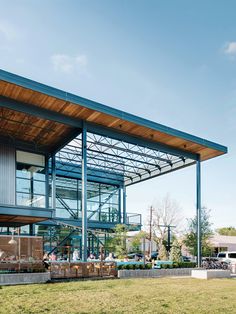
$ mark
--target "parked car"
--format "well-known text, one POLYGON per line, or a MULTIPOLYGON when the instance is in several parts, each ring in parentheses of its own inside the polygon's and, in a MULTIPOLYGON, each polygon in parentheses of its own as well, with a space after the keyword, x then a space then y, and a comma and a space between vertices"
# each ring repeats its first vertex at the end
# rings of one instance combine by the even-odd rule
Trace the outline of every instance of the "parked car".
POLYGON ((185 262, 191 262, 191 258, 187 256, 182 256, 182 261, 185 262))
POLYGON ((151 260, 156 260, 158 257, 159 253, 157 252, 152 252, 151 256, 151 260))
POLYGON ((141 253, 137 253, 139 252, 135 253, 131 253, 126 256, 130 259, 142 259, 143 258, 143 254, 141 253))
POLYGON ((223 251, 225 252, 221 252, 217 254, 217 259, 219 259, 221 261, 231 263, 236 263, 236 251, 223 251))

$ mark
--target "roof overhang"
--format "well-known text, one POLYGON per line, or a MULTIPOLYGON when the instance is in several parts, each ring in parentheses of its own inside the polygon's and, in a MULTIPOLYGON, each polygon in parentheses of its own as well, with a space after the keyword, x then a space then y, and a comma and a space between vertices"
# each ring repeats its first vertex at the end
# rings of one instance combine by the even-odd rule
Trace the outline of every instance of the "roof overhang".
POLYGON ((42 149, 50 153, 58 150, 73 139, 80 131, 83 121, 87 121, 88 131, 105 136, 110 136, 117 139, 124 138, 130 141, 136 140, 144 145, 151 145, 153 148, 171 151, 175 154, 181 154, 195 160, 199 158, 202 161, 227 153, 227 147, 169 127, 157 123, 107 106, 66 92, 25 78, 2 70, 0 70, 0 106, 2 109, 2 118, 11 117, 7 120, 16 120, 15 125, 18 125, 18 129, 13 127, 14 121, 3 122, 5 123, 0 130, 0 135, 14 138, 14 134, 17 134, 16 140, 28 142, 30 141, 42 149), (19 127, 19 121, 26 121, 25 127, 20 126, 21 131, 27 130, 30 134, 20 132, 19 127), (9 134, 3 133, 7 126, 9 134), (32 128, 29 128, 30 123, 32 128))

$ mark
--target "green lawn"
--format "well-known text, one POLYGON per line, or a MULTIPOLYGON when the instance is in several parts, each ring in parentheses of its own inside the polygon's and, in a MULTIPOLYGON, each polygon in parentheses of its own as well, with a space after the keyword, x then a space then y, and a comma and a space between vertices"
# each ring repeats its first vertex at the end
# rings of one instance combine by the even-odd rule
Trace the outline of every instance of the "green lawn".
POLYGON ((14 314, 19 313, 51 313, 55 314, 78 313, 172 313, 186 313, 190 314, 195 313, 236 313, 236 279, 217 279, 208 281, 186 278, 161 278, 159 279, 137 279, 92 281, 57 283, 51 284, 2 287, 0 290, 0 313, 14 314))

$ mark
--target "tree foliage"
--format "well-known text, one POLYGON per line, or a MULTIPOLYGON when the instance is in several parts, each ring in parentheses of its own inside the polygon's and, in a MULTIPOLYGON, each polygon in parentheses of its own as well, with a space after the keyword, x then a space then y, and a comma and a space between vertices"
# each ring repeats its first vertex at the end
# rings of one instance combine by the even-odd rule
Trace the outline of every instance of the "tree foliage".
POLYGON ((170 197, 168 193, 162 200, 153 205, 153 216, 152 229, 153 239, 157 242, 159 249, 159 251, 162 244, 166 245, 167 241, 168 225, 172 226, 176 227, 171 229, 172 234, 174 229, 176 233, 177 232, 180 225, 180 223, 182 219, 181 214, 181 210, 177 202, 170 197))
POLYGON ((144 231, 140 231, 139 233, 132 238, 131 245, 131 251, 136 252, 141 252, 142 250, 141 251, 140 247, 142 243, 142 240, 148 238, 148 236, 146 232, 144 231))
POLYGON ((229 227, 223 227, 216 230, 217 233, 221 235, 230 236, 236 236, 236 228, 231 226, 229 227))
POLYGON ((161 244, 159 248, 159 250, 158 259, 163 260, 168 260, 168 254, 165 246, 163 245, 165 244, 161 244))
POLYGON ((113 252, 118 258, 122 258, 127 255, 126 241, 127 237, 127 231, 128 231, 126 226, 122 224, 117 224, 114 230, 114 235, 112 238, 108 239, 106 243, 105 244, 106 249, 110 252, 113 252))
POLYGON ((170 260, 174 262, 178 262, 178 263, 182 261, 182 258, 181 247, 177 239, 175 239, 172 245, 170 252, 170 260))
MULTIPOLYGON (((212 247, 210 243, 210 238, 213 234, 212 228, 212 224, 210 221, 210 211, 205 207, 204 206, 201 210, 201 229, 202 251, 202 256, 207 256, 211 255, 212 249, 212 247)), ((197 219, 196 215, 193 219, 189 219, 188 223, 189 223, 188 229, 183 242, 188 249, 191 255, 196 256, 197 254, 197 219)))

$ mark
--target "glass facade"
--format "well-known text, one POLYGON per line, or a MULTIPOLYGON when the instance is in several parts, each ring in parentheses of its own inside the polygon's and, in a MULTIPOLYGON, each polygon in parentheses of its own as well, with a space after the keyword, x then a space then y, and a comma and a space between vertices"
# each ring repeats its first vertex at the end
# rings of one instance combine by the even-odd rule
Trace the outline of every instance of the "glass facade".
MULTIPOLYGON (((96 220, 106 222, 119 222, 119 197, 118 188, 115 186, 93 182, 87 182, 87 206, 88 218, 92 220, 96 220)), ((81 180, 61 177, 56 177, 56 217, 61 218, 72 218, 72 216, 77 218, 81 218, 82 214, 81 201, 81 180)), ((51 191, 50 193, 50 199, 51 197, 51 191)), ((51 204, 51 198, 50 201, 51 204)))
POLYGON ((18 205, 34 207, 41 207, 45 208, 46 185, 45 168, 45 160, 44 156, 21 151, 17 151, 16 156, 16 204, 18 205))

